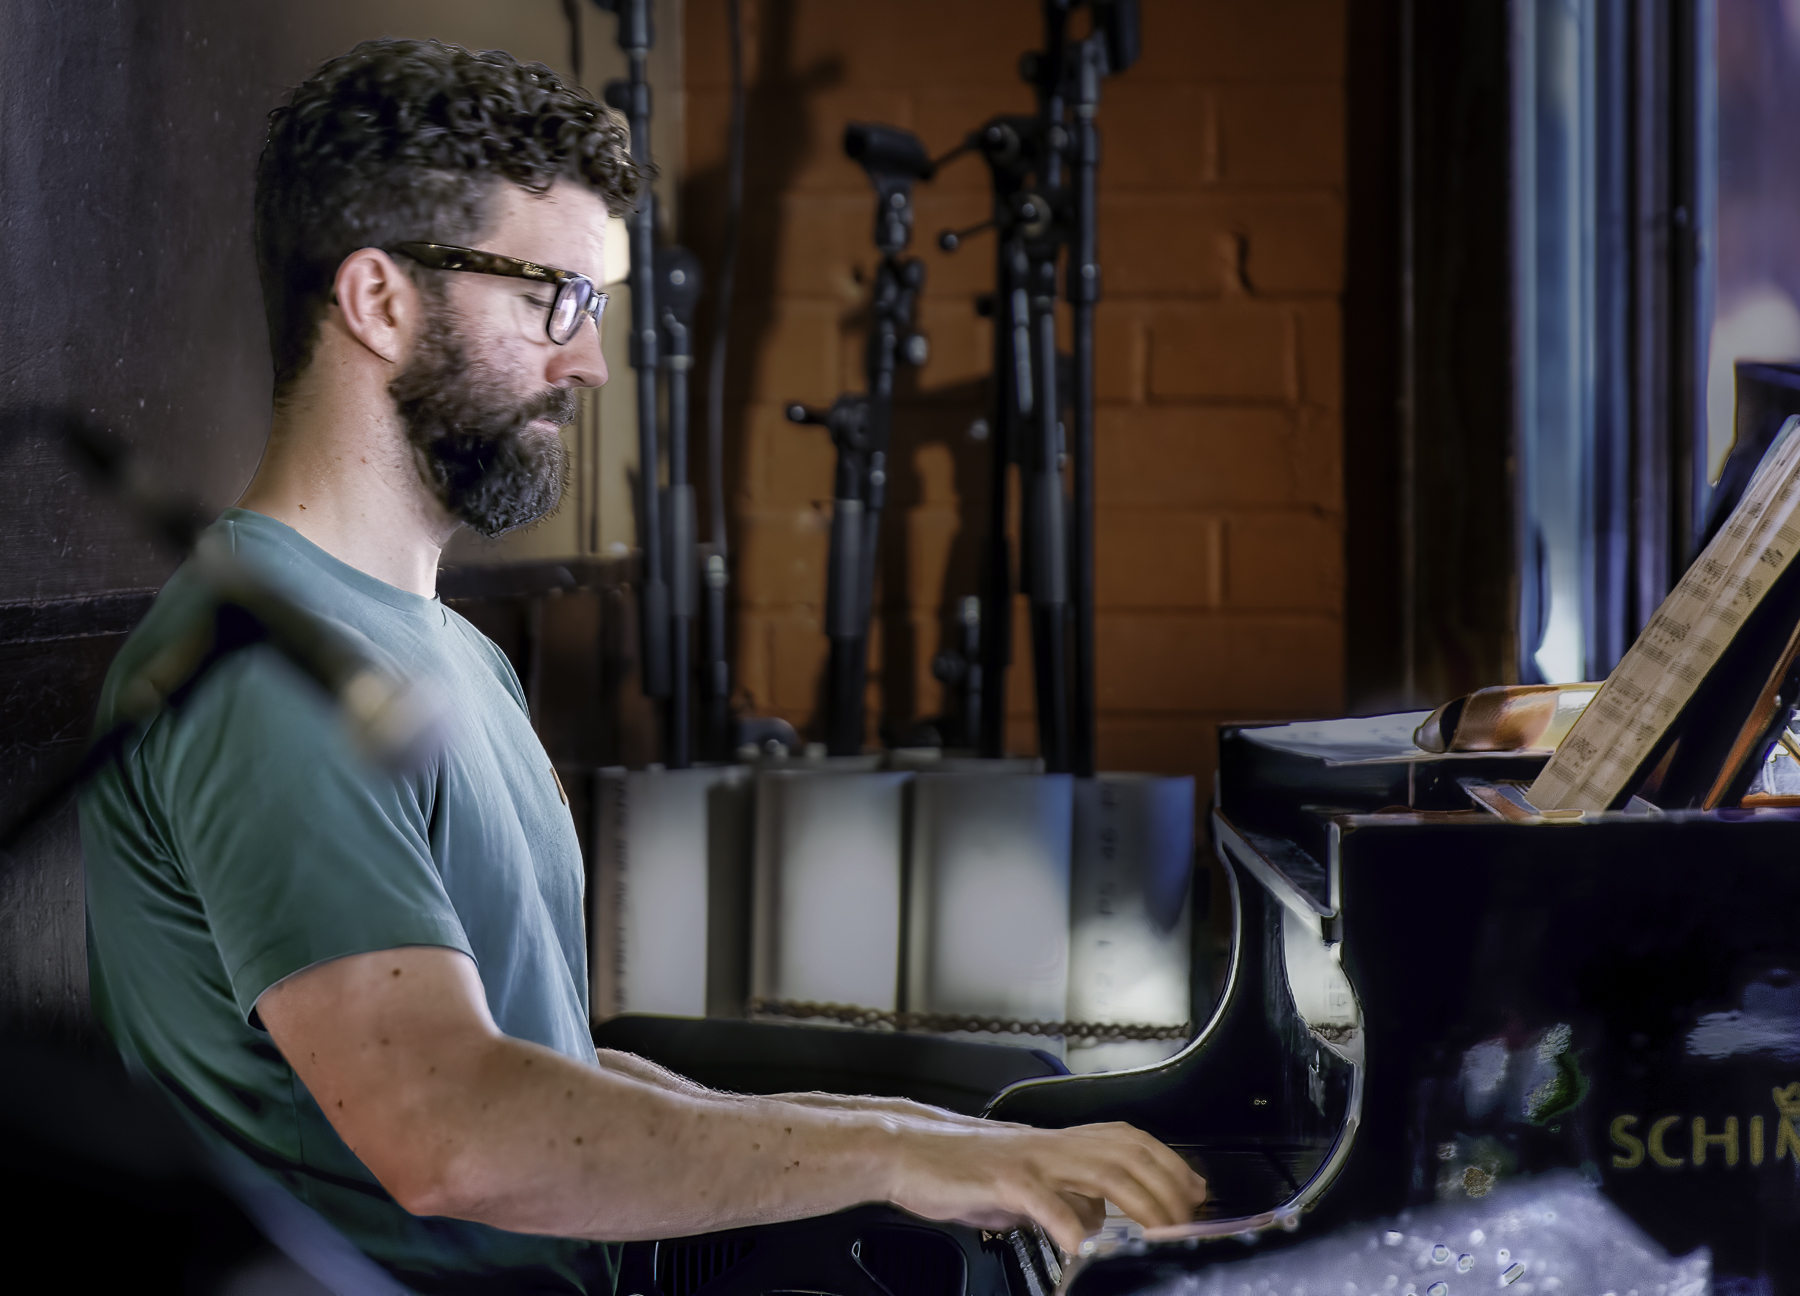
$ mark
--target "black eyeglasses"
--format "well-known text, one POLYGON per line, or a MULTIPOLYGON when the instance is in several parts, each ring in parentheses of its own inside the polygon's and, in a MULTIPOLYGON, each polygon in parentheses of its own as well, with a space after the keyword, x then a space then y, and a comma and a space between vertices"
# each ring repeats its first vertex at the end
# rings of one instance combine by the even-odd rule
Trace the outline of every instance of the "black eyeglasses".
POLYGON ((592 281, 584 275, 478 250, 424 242, 403 242, 388 250, 400 253, 430 268, 518 278, 555 285, 555 292, 546 316, 546 333, 555 344, 564 345, 575 337, 584 318, 591 318, 598 329, 609 295, 596 289, 592 281))

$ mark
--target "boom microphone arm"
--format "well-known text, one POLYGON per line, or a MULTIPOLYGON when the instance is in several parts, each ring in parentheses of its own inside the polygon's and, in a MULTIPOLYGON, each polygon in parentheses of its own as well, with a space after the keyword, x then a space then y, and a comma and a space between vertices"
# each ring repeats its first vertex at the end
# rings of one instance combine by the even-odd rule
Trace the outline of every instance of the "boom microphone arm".
POLYGON ((168 494, 148 479, 122 442, 105 430, 68 417, 40 411, 5 417, 6 430, 59 437, 97 483, 116 497, 167 550, 187 554, 212 596, 212 609, 127 681, 118 701, 119 723, 95 740, 0 830, 0 857, 19 843, 164 709, 181 707, 216 665, 241 648, 266 643, 281 654, 335 703, 354 744, 376 766, 402 774, 416 770, 431 758, 443 743, 445 718, 432 695, 369 656, 350 635, 296 603, 255 574, 220 545, 195 544, 208 514, 193 502, 168 494))

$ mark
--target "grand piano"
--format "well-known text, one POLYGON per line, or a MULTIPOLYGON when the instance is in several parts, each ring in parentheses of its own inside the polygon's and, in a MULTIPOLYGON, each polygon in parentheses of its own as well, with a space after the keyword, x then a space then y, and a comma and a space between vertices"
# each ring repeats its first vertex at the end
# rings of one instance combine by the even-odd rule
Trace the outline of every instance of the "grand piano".
POLYGON ((1135 1291, 1244 1254, 1233 1236, 1258 1233, 1267 1248, 1436 1201, 1480 1198, 1503 1181, 1563 1168, 1585 1175, 1671 1254, 1709 1245, 1716 1275, 1772 1282, 1761 1290, 1800 1291, 1800 809, 1606 813, 1571 822, 1508 820, 1475 805, 1470 788, 1532 777, 1542 756, 1397 755, 1398 741, 1422 716, 1378 721, 1224 728, 1212 845, 1229 878, 1234 913, 1231 961, 1216 1012, 1182 1053, 1155 1067, 1093 1076, 1041 1076, 1012 1082, 987 1105, 991 1116, 1046 1126, 1126 1119, 1178 1148, 1207 1174, 1213 1197, 1189 1236, 1157 1242, 1118 1228, 1065 1272, 1037 1237, 930 1226, 878 1207, 791 1225, 634 1247, 621 1291, 635 1296, 795 1290, 862 1296, 1042 1295, 1056 1285, 1087 1294, 1135 1291))
MULTIPOLYGON (((1156 1066, 1089 1076, 1058 1075, 1023 1056, 925 1054, 926 1041, 886 1040, 889 1058, 851 1078, 841 1059, 872 1047, 839 1033, 818 1086, 919 1094, 927 1071, 952 1102, 1004 1079, 982 1110, 993 1117, 1050 1127, 1124 1119, 1172 1144, 1207 1175, 1212 1197, 1193 1226, 1153 1235, 1117 1222, 1075 1258, 1060 1257, 1033 1228, 1000 1235, 929 1224, 872 1206, 815 1221, 631 1247, 619 1290, 632 1296, 702 1296, 799 1291, 847 1296, 1102 1296, 1167 1287, 1187 1274, 1243 1258, 1246 1239, 1265 1252, 1432 1204, 1478 1201, 1506 1185, 1558 1170, 1581 1176, 1671 1255, 1709 1247, 1715 1290, 1800 1294, 1800 795, 1730 798, 1706 810, 1669 780, 1602 812, 1541 814, 1518 794, 1546 764, 1543 752, 1425 752, 1412 741, 1422 713, 1302 724, 1222 726, 1211 822, 1211 861, 1225 872, 1231 901, 1231 950, 1214 1009, 1184 1050, 1156 1066)), ((778 1076, 754 1074, 757 1023, 663 1029, 621 1018, 599 1036, 716 1083, 762 1093, 808 1086, 791 1064, 778 1076)), ((1739 436, 1708 531, 1717 530, 1800 397, 1800 374, 1780 366, 1740 366, 1739 436)), ((1800 574, 1770 594, 1763 632, 1694 699, 1677 771, 1700 750, 1696 717, 1730 715, 1767 671, 1768 644, 1789 644, 1800 609, 1800 574)), ((1800 672, 1785 668, 1773 724, 1755 750, 1778 753, 1800 689, 1800 672)), ((1793 751, 1792 791, 1800 794, 1800 751, 1793 751)))

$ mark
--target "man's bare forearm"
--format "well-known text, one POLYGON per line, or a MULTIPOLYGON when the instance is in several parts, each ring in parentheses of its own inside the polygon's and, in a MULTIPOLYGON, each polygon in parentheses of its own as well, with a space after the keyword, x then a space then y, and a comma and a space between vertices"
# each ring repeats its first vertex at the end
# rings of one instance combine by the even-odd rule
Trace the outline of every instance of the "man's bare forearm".
POLYGON ((803 1107, 777 1100, 715 1093, 640 1059, 589 1069, 545 1048, 497 1036, 461 1083, 427 1100, 445 1150, 441 1187, 419 1203, 419 1213, 449 1214, 516 1231, 620 1241, 673 1236, 827 1212, 886 1197, 891 1129, 877 1114, 803 1107))
MULTIPOLYGON (((905 1118, 959 1122, 975 1122, 979 1119, 900 1097, 863 1095, 846 1095, 809 1091, 770 1095, 772 1099, 808 1107, 870 1113, 881 1113, 905 1118)), ((699 1097, 722 1099, 738 1096, 727 1092, 710 1089, 638 1055, 603 1048, 596 1053, 601 1066, 658 1087, 699 1097)))
POLYGON ((716 1093, 630 1055, 601 1054, 593 1065, 499 1033, 492 1021, 474 964, 465 955, 436 947, 402 947, 320 964, 264 991, 257 1006, 277 1045, 344 1140, 402 1205, 415 1214, 454 1216, 517 1231, 617 1241, 672 1236, 828 1212, 863 1202, 886 1201, 925 1217, 995 1227, 1035 1218, 1071 1251, 1099 1221, 1102 1197, 1149 1227, 1182 1222, 1204 1196, 1204 1184, 1172 1151, 1128 1126, 1103 1125, 1051 1131, 961 1117, 897 1099, 796 1095, 768 1098, 716 1093))
POLYGON ((724 1091, 711 1089, 639 1055, 612 1049, 597 1049, 596 1054, 598 1063, 603 1068, 656 1087, 691 1096, 712 1099, 724 1099, 738 1096, 724 1091))

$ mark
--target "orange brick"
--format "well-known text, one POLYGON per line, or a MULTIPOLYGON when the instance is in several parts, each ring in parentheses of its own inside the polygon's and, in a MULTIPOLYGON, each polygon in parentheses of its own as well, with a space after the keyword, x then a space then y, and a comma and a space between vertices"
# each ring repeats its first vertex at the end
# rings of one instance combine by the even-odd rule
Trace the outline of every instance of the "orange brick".
POLYGON ((939 612, 922 610, 911 614, 906 623, 912 646, 912 665, 910 689, 914 702, 914 715, 903 719, 941 714, 954 704, 954 697, 932 673, 932 660, 943 645, 943 624, 939 612))
MULTIPOLYGON (((754 400, 781 403, 800 401, 815 405, 829 405, 838 393, 838 351, 839 309, 827 302, 776 300, 752 357, 740 341, 736 367, 750 374, 749 396, 754 400)), ((751 336, 740 328, 736 338, 751 336)))
POLYGON ((984 406, 970 401, 918 403, 903 399, 896 403, 889 463, 889 501, 895 507, 927 502, 954 504, 957 500, 985 501, 990 457, 989 443, 975 441, 967 435, 971 424, 986 413, 984 406))
MULTIPOLYGON (((958 146, 993 117, 1004 115, 1029 115, 1036 110, 1032 91, 1014 72, 989 82, 921 89, 915 102, 916 131, 931 157, 939 157, 958 146)), ((968 153, 946 164, 929 184, 932 193, 990 194, 989 169, 978 152, 968 153)), ((1014 46, 1013 59, 1028 46, 1023 43, 1014 46)))
POLYGON ((1299 411, 1295 458, 1296 502, 1314 505, 1329 512, 1340 512, 1344 506, 1343 469, 1343 431, 1341 417, 1336 411, 1310 408, 1299 411))
POLYGON ((770 623, 768 615, 739 606, 737 621, 736 657, 733 666, 734 687, 745 695, 753 712, 764 713, 771 704, 773 685, 770 623))
MULTIPOLYGON (((792 191, 868 193, 872 211, 873 193, 864 170, 843 152, 844 129, 852 121, 876 121, 905 127, 911 114, 909 97, 892 91, 869 89, 812 89, 790 84, 777 91, 754 90, 749 99, 745 154, 746 221, 755 220, 761 207, 792 191)), ((729 93, 723 88, 699 88, 690 93, 685 104, 683 186, 689 190, 710 178, 721 202, 728 143, 729 93)))
POLYGON ((1194 81, 1332 80, 1345 76, 1346 0, 1172 0, 1146 0, 1142 7, 1143 53, 1140 62, 1123 75, 1143 80, 1194 81))
POLYGON ((1237 85, 1222 87, 1217 91, 1219 134, 1219 178, 1227 184, 1285 184, 1342 185, 1345 167, 1345 96, 1341 82, 1324 83, 1237 85))
MULTIPOLYGON (((930 442, 916 446, 911 455, 912 469, 918 484, 916 496, 921 505, 934 505, 955 511, 960 497, 956 481, 957 463, 954 450, 944 442, 930 442)), ((898 471, 902 456, 896 451, 890 458, 890 464, 898 471)))
POLYGON ((747 149, 746 183, 775 183, 788 190, 833 190, 849 193, 872 192, 864 169, 843 152, 844 127, 855 121, 883 123, 904 128, 911 127, 911 95, 861 84, 851 88, 809 88, 800 83, 779 100, 757 97, 758 118, 752 118, 747 130, 762 142, 747 149))
POLYGON ((748 409, 745 420, 745 461, 750 469, 739 477, 750 486, 746 499, 754 507, 805 508, 822 504, 832 497, 836 452, 825 429, 815 425, 796 425, 787 420, 784 406, 761 403, 748 409))
POLYGON ((1109 193, 1139 190, 1163 191, 1195 188, 1218 180, 1217 131, 1211 91, 1202 84, 1140 80, 1129 74, 1106 83, 1098 117, 1103 142, 1099 175, 1101 188, 1109 193))
POLYGON ((689 86, 685 97, 684 112, 684 183, 689 184, 697 174, 725 166, 728 151, 729 93, 727 89, 689 86))
POLYGON ((1256 503, 1279 504, 1294 498, 1295 417, 1283 410, 1178 406, 1100 409, 1096 433, 1096 491, 1101 507, 1188 506, 1256 503))
POLYGON ((1098 402, 1140 402, 1144 400, 1147 362, 1147 337, 1144 308, 1138 304, 1103 300, 1097 306, 1095 316, 1095 389, 1098 402))
POLYGON ((1101 608, 1196 609, 1215 607, 1223 600, 1224 524, 1218 519, 1190 512, 1163 510, 1101 510, 1096 518, 1096 599, 1101 608))
POLYGON ((872 241, 874 199, 871 195, 808 192, 785 195, 780 204, 781 216, 773 281, 784 295, 826 298, 850 308, 867 300, 873 266, 879 255, 872 241))
POLYGON ((1294 320, 1288 308, 1238 300, 1158 309, 1151 319, 1149 385, 1153 399, 1198 399, 1290 401, 1295 398, 1294 320))
POLYGON ((1299 346, 1299 372, 1302 400, 1333 410, 1341 408, 1343 383, 1342 364, 1342 313, 1338 303, 1307 304, 1297 311, 1299 346))
POLYGON ((922 301, 915 312, 916 325, 927 337, 930 349, 928 362, 917 374, 917 388, 925 393, 977 382, 989 374, 992 368, 993 346, 991 321, 976 316, 971 301, 922 301))
POLYGON ((1217 722, 1206 716, 1126 716, 1100 715, 1096 724, 1097 755, 1101 769, 1113 772, 1136 772, 1176 776, 1187 775, 1196 778, 1196 816, 1203 816, 1212 791, 1212 772, 1216 766, 1217 722))
MULTIPOLYGON (((730 47, 726 0, 682 0, 683 85, 690 97, 696 89, 724 89, 730 84, 730 47)), ((756 4, 745 6, 744 16, 753 26, 756 4)), ((589 14, 590 20, 604 22, 612 35, 613 21, 589 14)))
MULTIPOLYGON (((1009 716, 1031 715, 1035 707, 1031 667, 1032 659, 1030 612, 1028 600, 1022 595, 1016 595, 1013 601, 1012 648, 1012 663, 1007 672, 1005 695, 1006 710, 1009 716)), ((1036 750, 1034 736, 1030 750, 1036 750)))
POLYGON ((871 84, 906 86, 928 85, 992 85, 1010 74, 1019 52, 1041 40, 1041 12, 1033 0, 987 0, 975 5, 953 0, 913 0, 905 4, 844 3, 840 0, 795 0, 786 37, 791 46, 790 65, 797 69, 841 69, 840 75, 871 84))
POLYGON ((1335 294, 1342 290, 1344 275, 1344 206, 1338 194, 1301 191, 1242 200, 1243 226, 1248 247, 1244 266, 1251 291, 1261 295, 1335 294))
POLYGON ((778 712, 799 727, 809 726, 818 707, 820 686, 828 656, 828 642, 818 624, 799 617, 781 617, 769 620, 771 703, 778 712))
POLYGON ((914 609, 933 610, 941 607, 946 576, 950 573, 951 556, 961 528, 961 519, 955 510, 940 505, 912 509, 906 514, 905 555, 907 583, 906 600, 914 609))
POLYGON ((1235 238, 1236 208, 1218 198, 1135 194, 1119 195, 1103 188, 1099 206, 1099 252, 1103 290, 1107 298, 1216 296, 1227 290, 1233 256, 1224 256, 1222 240, 1235 238))
POLYGON ((1289 609, 1335 613, 1341 610, 1343 583, 1343 545, 1341 523, 1335 516, 1293 512, 1232 517, 1226 527, 1226 601, 1230 607, 1249 609, 1289 609))
POLYGON ((1335 714, 1342 697, 1341 625, 1333 618, 1300 616, 1243 618, 1195 614, 1114 612, 1096 618, 1096 682, 1099 707, 1104 711, 1138 711, 1156 714, 1185 711, 1217 712, 1241 718, 1335 714))
POLYGON ((1100 252, 1105 291, 1111 297, 1213 296, 1230 288, 1241 267, 1251 291, 1261 295, 1327 294, 1341 291, 1343 279, 1343 207, 1335 193, 1294 192, 1252 194, 1103 194, 1100 205, 1100 252))
POLYGON ((782 510, 746 510, 739 518, 736 564, 736 589, 740 606, 764 609, 809 608, 817 615, 825 603, 829 528, 828 510, 802 508, 782 510))
POLYGON ((937 238, 945 229, 966 229, 991 217, 992 204, 984 176, 979 190, 946 189, 939 180, 915 189, 915 226, 910 252, 924 262, 926 275, 923 295, 927 298, 954 298, 972 310, 972 297, 993 289, 995 256, 992 233, 973 235, 954 252, 945 252, 938 247, 937 238))
POLYGON ((840 392, 864 392, 868 391, 866 344, 868 313, 866 306, 848 306, 839 311, 839 372, 837 376, 837 385, 840 392))

